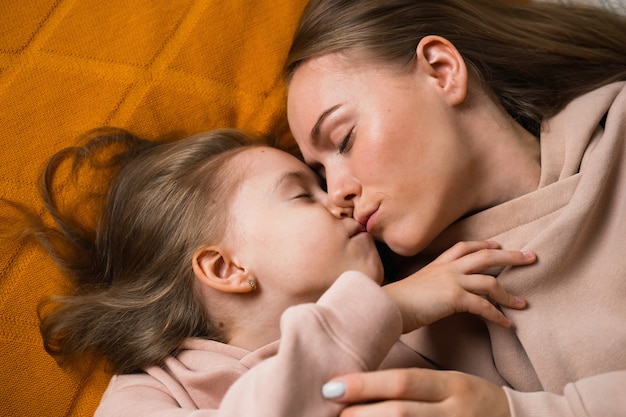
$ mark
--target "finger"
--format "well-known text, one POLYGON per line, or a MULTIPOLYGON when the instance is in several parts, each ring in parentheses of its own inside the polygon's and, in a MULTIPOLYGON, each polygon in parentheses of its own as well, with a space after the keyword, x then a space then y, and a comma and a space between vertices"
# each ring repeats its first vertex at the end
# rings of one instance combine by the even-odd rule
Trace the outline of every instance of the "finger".
POLYGON ((526 265, 536 262, 536 256, 533 252, 527 251, 515 251, 495 249, 485 249, 470 253, 460 258, 456 262, 457 266, 462 273, 470 274, 479 273, 491 268, 511 266, 526 265))
POLYGON ((371 372, 351 374, 334 379, 328 384, 337 384, 336 394, 334 398, 324 397, 344 403, 358 403, 394 399, 420 401, 441 401, 446 395, 445 385, 446 381, 446 374, 440 371, 418 368, 407 368, 405 369, 394 369, 371 372))
POLYGON ((482 317, 484 319, 492 322, 503 328, 508 328, 512 326, 512 322, 494 305, 486 299, 477 295, 466 292, 466 296, 459 299, 459 303, 456 310, 460 312, 463 311, 482 317))
POLYGON ((472 253, 485 249, 495 249, 499 248, 499 243, 492 241, 462 241, 457 243, 437 257, 437 259, 432 263, 451 262, 472 253))
POLYGON ((369 404, 352 406, 345 409, 341 412, 340 417, 369 417, 392 416, 417 416, 440 417, 448 415, 442 404, 438 402, 434 403, 407 401, 386 401, 369 404))
POLYGON ((522 309, 526 307, 526 302, 523 297, 511 294, 506 290, 496 278, 488 275, 473 274, 464 276, 459 279, 459 285, 465 290, 474 294, 488 296, 491 300, 500 305, 505 307, 517 309, 522 309))
POLYGON ((511 416, 506 394, 502 388, 483 379, 466 374, 450 371, 431 371, 423 380, 425 385, 432 379, 439 381, 444 390, 438 398, 433 397, 429 399, 416 397, 412 394, 409 398, 384 400, 376 403, 352 405, 346 408, 340 416, 345 417, 401 416, 437 417, 462 416, 511 416))

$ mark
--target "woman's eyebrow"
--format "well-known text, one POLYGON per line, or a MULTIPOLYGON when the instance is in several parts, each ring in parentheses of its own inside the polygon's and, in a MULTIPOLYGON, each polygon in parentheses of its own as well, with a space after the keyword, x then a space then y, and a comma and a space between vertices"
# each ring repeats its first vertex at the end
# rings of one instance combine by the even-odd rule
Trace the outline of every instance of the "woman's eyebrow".
POLYGON ((331 107, 323 112, 318 119, 314 125, 311 131, 310 135, 311 141, 315 144, 319 139, 321 126, 328 116, 338 109, 342 104, 338 104, 331 107))

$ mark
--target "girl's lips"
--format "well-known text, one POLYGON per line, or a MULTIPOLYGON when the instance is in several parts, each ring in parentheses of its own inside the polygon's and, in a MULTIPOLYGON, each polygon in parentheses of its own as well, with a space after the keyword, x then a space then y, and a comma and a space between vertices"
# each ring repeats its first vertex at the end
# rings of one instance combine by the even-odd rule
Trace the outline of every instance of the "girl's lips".
POLYGON ((353 237, 359 235, 359 234, 367 232, 366 228, 365 226, 361 224, 357 224, 357 226, 350 237, 353 237))
POLYGON ((369 234, 373 229, 375 222, 375 214, 378 212, 374 212, 369 217, 366 224, 366 230, 367 230, 369 234))

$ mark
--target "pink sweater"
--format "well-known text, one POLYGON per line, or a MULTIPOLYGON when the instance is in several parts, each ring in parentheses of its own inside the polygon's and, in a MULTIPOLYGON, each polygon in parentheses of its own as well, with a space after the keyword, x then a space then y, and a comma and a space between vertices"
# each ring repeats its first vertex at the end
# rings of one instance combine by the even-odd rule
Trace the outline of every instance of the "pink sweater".
POLYGON ((322 385, 335 376, 345 373, 394 367, 429 366, 420 356, 398 341, 401 330, 401 319, 398 310, 377 284, 360 273, 348 272, 343 274, 316 304, 303 304, 288 309, 281 318, 281 340, 253 352, 214 341, 195 339, 188 340, 183 351, 176 356, 168 358, 163 367, 151 367, 141 374, 114 376, 96 412, 96 417, 185 416, 247 416, 290 417, 301 416, 330 417, 337 416, 342 406, 323 399, 321 392, 322 385))
POLYGON ((452 317, 402 338, 439 365, 480 375, 505 386, 514 417, 626 417, 626 82, 606 86, 576 99, 565 110, 544 124, 541 139, 541 176, 539 190, 476 214, 452 226, 424 254, 423 263, 458 240, 492 239, 511 249, 525 248, 537 252, 538 262, 532 266, 504 270, 498 278, 510 292, 525 296, 530 304, 525 311, 506 310, 516 327, 515 333, 484 323, 473 317, 452 317))

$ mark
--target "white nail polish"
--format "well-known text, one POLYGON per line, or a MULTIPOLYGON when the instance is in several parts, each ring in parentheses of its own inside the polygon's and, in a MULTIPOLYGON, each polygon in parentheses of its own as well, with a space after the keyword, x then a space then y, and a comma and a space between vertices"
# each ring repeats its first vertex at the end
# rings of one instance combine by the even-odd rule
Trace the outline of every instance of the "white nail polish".
POLYGON ((323 385, 322 390, 323 397, 327 399, 334 399, 339 398, 345 395, 345 385, 341 382, 333 381, 327 383, 323 385))

